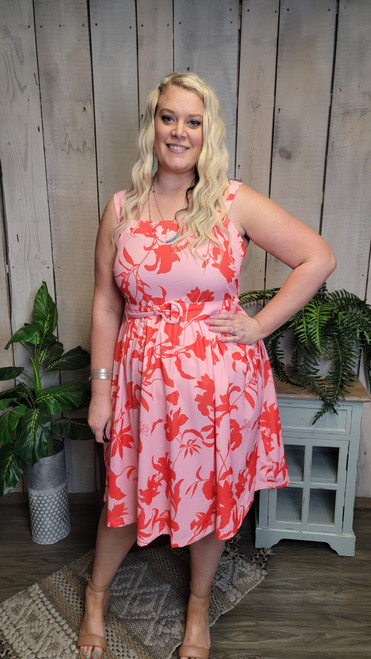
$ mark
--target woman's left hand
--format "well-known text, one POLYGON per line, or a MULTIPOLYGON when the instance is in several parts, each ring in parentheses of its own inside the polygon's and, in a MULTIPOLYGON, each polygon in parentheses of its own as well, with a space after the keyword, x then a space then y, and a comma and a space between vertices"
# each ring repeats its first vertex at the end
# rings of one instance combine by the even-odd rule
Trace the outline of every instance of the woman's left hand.
POLYGON ((250 344, 254 343, 262 338, 261 331, 258 321, 244 313, 240 312, 222 312, 222 313, 211 316, 205 321, 211 331, 223 334, 218 337, 221 342, 230 343, 239 343, 250 344))

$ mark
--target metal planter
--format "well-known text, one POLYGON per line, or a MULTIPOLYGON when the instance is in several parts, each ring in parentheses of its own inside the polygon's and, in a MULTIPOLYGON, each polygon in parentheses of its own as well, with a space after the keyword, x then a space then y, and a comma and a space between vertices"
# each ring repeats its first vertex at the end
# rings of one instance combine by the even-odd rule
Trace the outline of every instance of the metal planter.
POLYGON ((53 544, 69 535, 71 529, 70 520, 68 495, 64 445, 62 441, 56 440, 54 444, 54 452, 52 456, 42 458, 34 465, 27 470, 28 484, 28 493, 32 538, 35 543, 44 545, 53 544))

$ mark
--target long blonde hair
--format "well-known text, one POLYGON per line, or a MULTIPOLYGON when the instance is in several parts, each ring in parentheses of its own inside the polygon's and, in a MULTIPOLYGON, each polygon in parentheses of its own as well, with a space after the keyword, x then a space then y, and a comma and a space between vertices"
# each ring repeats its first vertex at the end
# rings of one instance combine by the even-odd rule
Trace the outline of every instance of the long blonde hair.
POLYGON ((156 88, 148 95, 146 107, 139 135, 139 157, 132 170, 132 185, 126 194, 122 210, 123 214, 122 222, 115 231, 115 238, 131 220, 134 212, 139 217, 147 200, 156 168, 154 153, 154 144, 155 134, 154 123, 159 97, 174 85, 198 94, 204 105, 203 128, 203 144, 196 168, 194 185, 187 195, 187 210, 182 220, 180 235, 173 245, 189 237, 189 246, 192 251, 197 250, 205 241, 210 240, 215 243, 219 243, 212 229, 217 225, 225 232, 222 220, 226 214, 225 199, 229 190, 227 173, 228 163, 228 153, 224 142, 225 130, 218 100, 213 90, 195 74, 186 72, 169 74, 161 80, 156 88))

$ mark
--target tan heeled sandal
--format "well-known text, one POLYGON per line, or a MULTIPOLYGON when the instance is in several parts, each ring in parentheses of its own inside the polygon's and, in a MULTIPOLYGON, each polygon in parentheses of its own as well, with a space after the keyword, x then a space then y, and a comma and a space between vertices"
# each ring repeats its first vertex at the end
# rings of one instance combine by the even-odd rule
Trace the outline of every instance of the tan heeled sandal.
MULTIPOLYGON (((194 657, 198 659, 208 659, 210 650, 207 648, 198 646, 190 645, 182 645, 179 647, 178 654, 179 657, 194 657)), ((210 590, 206 593, 202 594, 195 591, 191 584, 190 589, 190 593, 194 596, 199 599, 208 599, 210 596, 210 590)))
MULTIPOLYGON (((76 645, 79 650, 79 654, 82 654, 80 650, 81 647, 86 646, 97 647, 105 651, 107 646, 106 638, 102 636, 91 633, 84 633, 78 636, 76 645)), ((96 593, 107 592, 109 588, 110 584, 105 585, 107 586, 100 587, 95 585, 90 576, 84 575, 87 580, 87 588, 96 593)), ((109 595, 103 605, 103 616, 105 616, 108 610, 109 606, 109 595)))

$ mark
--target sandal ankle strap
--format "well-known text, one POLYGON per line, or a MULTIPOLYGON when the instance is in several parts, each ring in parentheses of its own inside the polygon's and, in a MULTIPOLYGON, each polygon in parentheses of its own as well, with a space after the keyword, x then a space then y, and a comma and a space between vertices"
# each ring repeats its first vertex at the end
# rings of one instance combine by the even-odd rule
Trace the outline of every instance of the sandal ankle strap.
POLYGON ((110 586, 110 582, 104 586, 98 586, 92 581, 92 577, 88 575, 84 575, 87 581, 87 585, 93 592, 98 593, 105 592, 109 587, 110 586))
POLYGON ((197 598, 202 599, 207 599, 210 597, 211 589, 211 587, 207 592, 203 593, 196 592, 192 585, 191 583, 190 586, 190 593, 197 598))

